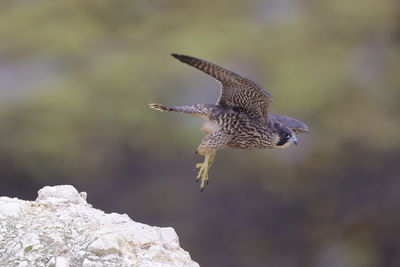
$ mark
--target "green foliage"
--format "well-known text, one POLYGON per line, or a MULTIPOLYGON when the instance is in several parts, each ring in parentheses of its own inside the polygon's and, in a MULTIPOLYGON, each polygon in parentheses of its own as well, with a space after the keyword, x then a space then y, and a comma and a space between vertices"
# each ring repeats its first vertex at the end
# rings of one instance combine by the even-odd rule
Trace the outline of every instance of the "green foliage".
POLYGON ((29 253, 33 248, 33 246, 31 245, 26 247, 25 247, 24 251, 26 252, 24 253, 29 253))

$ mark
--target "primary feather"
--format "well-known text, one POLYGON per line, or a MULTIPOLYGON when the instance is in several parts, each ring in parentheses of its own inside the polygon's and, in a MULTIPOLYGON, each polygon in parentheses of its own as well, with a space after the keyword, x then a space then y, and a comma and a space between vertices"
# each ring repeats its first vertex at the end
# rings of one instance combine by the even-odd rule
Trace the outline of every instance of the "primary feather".
POLYGON ((245 113, 265 125, 268 123, 268 114, 269 106, 273 99, 271 94, 252 81, 235 73, 210 62, 196 58, 184 55, 172 54, 172 56, 183 62, 200 70, 213 77, 221 83, 221 94, 216 104, 223 106, 229 106, 239 108, 245 113))

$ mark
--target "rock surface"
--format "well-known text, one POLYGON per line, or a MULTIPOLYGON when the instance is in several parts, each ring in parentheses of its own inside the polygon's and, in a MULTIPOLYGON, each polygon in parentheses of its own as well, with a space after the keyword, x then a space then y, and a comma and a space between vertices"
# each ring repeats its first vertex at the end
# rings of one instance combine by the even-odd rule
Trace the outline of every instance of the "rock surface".
POLYGON ((125 214, 121 215, 116 213, 107 214, 100 210, 92 208, 86 201, 86 193, 80 193, 73 187, 69 185, 53 186, 40 189, 36 201, 26 201, 15 198, 0 197, 0 266, 44 266, 63 267, 82 266, 86 267, 109 266, 152 266, 156 267, 183 266, 200 266, 195 262, 191 260, 189 253, 180 248, 178 237, 173 228, 167 227, 163 228, 150 226, 133 221, 125 214))

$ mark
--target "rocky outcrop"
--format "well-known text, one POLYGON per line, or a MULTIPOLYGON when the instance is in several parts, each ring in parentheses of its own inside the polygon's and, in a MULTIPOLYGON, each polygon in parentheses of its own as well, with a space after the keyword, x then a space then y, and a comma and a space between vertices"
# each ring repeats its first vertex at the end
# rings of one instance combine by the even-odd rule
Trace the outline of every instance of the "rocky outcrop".
POLYGON ((69 185, 62 186, 46 187, 39 189, 37 201, 26 201, 15 198, 0 197, 0 266, 52 266, 56 267, 79 266, 89 267, 106 266, 153 266, 157 267, 182 266, 200 266, 195 262, 191 260, 189 253, 180 248, 178 237, 172 227, 154 227, 133 221, 125 214, 121 215, 116 213, 107 214, 100 210, 92 208, 86 201, 86 193, 80 193, 73 187, 69 185))

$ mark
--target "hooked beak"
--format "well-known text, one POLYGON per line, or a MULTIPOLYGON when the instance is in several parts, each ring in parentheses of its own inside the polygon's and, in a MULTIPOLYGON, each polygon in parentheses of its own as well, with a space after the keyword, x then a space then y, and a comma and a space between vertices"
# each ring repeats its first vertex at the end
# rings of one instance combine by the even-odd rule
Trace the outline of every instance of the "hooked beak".
POLYGON ((298 145, 298 142, 296 136, 292 136, 288 141, 296 145, 298 145))

